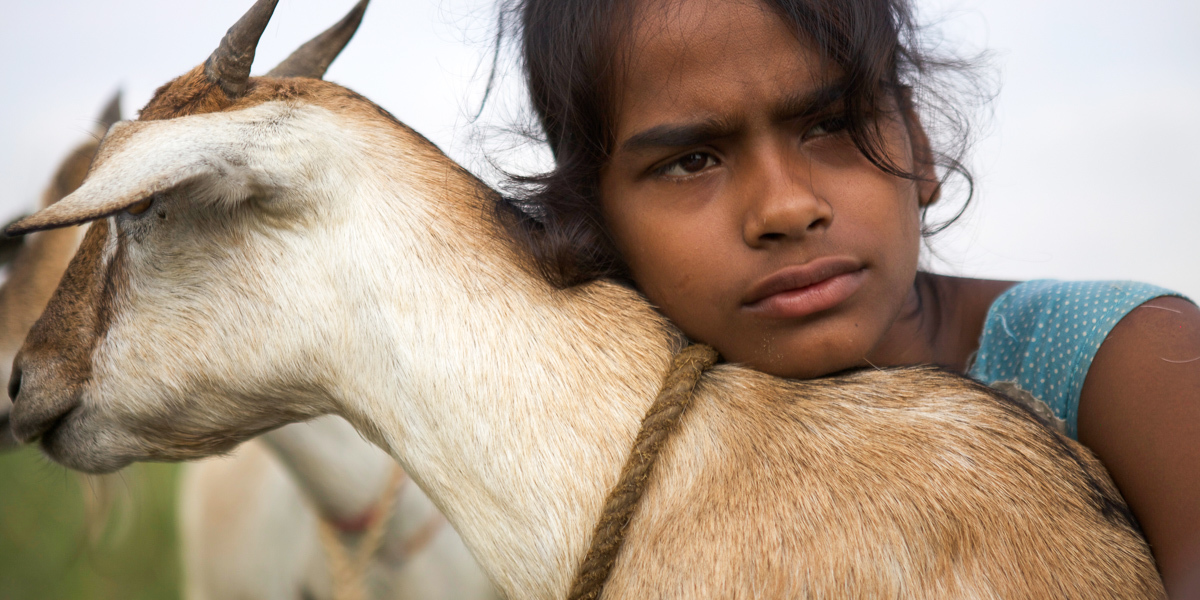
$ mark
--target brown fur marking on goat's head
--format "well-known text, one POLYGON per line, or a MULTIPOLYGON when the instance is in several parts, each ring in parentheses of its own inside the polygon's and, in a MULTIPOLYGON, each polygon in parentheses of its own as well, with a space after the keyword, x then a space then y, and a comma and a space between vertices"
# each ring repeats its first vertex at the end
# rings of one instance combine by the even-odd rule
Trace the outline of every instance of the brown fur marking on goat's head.
MULTIPOLYGON (((77 226, 43 232, 21 239, 9 268, 8 277, 0 288, 0 359, 6 362, 0 374, 7 381, 11 364, 27 334, 46 306, 80 242, 81 232, 77 226)), ((98 146, 98 141, 90 140, 76 148, 64 159, 42 195, 41 207, 48 207, 75 191, 82 183, 88 172, 98 146)))
POLYGON ((242 110, 268 102, 293 100, 322 105, 334 111, 366 109, 371 113, 407 130, 395 117, 366 98, 346 88, 317 79, 261 77, 249 79, 245 89, 237 98, 231 98, 215 83, 208 81, 201 65, 159 88, 152 99, 139 113, 139 121, 164 120, 186 116, 242 110))
POLYGON ((216 82, 210 81, 204 72, 204 65, 199 65, 190 71, 160 87, 151 100, 139 113, 139 120, 145 121, 162 120, 191 115, 212 113, 225 111, 233 105, 234 101, 216 82))
MULTIPOLYGON (((42 326, 34 328, 27 339, 22 354, 44 354, 55 356, 61 382, 68 387, 77 386, 87 381, 91 375, 91 355, 98 341, 108 329, 111 318, 113 297, 120 280, 118 259, 105 266, 103 257, 109 234, 109 223, 102 220, 95 223, 88 231, 76 254, 63 275, 59 285, 41 318, 42 326)), ((121 256, 118 251, 114 258, 121 256)))
POLYGON ((93 377, 92 354, 108 329, 112 314, 112 303, 124 280, 120 253, 115 253, 111 261, 104 261, 110 237, 110 224, 102 219, 89 228, 79 250, 71 261, 41 317, 30 331, 14 362, 14 379, 20 391, 14 405, 12 428, 17 439, 27 441, 41 435, 78 406, 80 393, 93 377))

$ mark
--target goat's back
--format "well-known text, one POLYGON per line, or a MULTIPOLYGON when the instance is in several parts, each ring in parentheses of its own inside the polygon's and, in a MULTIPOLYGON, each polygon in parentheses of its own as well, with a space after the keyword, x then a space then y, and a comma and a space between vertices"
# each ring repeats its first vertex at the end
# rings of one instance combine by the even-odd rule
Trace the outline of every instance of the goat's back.
POLYGON ((719 367, 704 377, 678 431, 665 448, 604 596, 608 598, 901 598, 1157 598, 1165 595, 1152 557, 1132 517, 1102 466, 1084 447, 1045 426, 1020 405, 975 382, 929 368, 861 372, 808 382, 784 382, 734 367, 719 367))

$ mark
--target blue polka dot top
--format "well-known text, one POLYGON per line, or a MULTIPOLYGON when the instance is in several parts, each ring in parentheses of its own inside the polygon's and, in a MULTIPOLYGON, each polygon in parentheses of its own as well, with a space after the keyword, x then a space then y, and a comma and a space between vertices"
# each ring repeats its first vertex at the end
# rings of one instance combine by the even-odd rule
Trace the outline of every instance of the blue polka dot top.
POLYGON ((1096 281, 1074 282, 1050 280, 1035 280, 1016 285, 998 297, 989 309, 977 354, 967 374, 990 385, 1000 382, 1013 383, 1047 404, 1056 416, 1065 421, 1068 436, 1076 439, 1079 397, 1090 365, 1105 337, 1125 315, 1148 300, 1163 296, 1180 296, 1174 292, 1144 283, 1115 281, 1096 281))

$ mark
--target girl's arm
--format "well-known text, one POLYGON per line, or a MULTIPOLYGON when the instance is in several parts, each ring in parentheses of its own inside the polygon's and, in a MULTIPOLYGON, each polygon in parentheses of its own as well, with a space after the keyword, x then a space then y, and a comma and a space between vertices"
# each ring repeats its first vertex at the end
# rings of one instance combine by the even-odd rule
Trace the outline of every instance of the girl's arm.
POLYGON ((1155 555, 1170 598, 1200 598, 1200 308, 1180 298, 1166 297, 1152 300, 1131 312, 1112 330, 1097 353, 1081 390, 1078 418, 1078 436, 1104 463, 1141 525, 1155 555))

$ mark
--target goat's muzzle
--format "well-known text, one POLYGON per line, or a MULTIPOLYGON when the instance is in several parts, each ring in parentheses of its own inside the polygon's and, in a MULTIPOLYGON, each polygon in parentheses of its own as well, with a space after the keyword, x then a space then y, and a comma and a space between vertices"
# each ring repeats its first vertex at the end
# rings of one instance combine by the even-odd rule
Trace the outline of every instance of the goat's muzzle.
POLYGON ((77 385, 57 385, 47 368, 28 365, 23 352, 16 357, 7 390, 14 404, 8 421, 12 436, 20 443, 28 443, 48 436, 78 405, 77 385))

